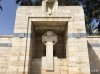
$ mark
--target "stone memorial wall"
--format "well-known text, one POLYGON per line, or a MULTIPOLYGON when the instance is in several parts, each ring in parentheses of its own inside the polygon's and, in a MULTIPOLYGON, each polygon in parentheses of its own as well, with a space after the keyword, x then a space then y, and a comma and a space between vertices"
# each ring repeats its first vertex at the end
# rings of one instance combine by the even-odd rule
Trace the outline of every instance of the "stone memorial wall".
POLYGON ((86 34, 85 21, 84 16, 84 12, 82 7, 80 6, 58 6, 58 4, 57 0, 53 0, 51 1, 47 0, 43 0, 42 5, 43 6, 19 6, 16 12, 16 19, 15 23, 14 34, 11 36, 0 36, 0 74, 99 74, 100 72, 100 65, 99 61, 100 57, 99 53, 100 45, 100 37, 91 37, 93 36, 87 37, 86 34), (43 35, 48 37, 47 38, 47 40, 45 37, 43 41, 42 38, 43 35), (52 31, 52 34, 44 34, 48 32, 52 31), (57 36, 57 41, 55 44, 56 39, 54 37, 57 36), (54 38, 50 39, 50 35, 51 36, 54 38), (49 39, 49 43, 48 41, 49 39))

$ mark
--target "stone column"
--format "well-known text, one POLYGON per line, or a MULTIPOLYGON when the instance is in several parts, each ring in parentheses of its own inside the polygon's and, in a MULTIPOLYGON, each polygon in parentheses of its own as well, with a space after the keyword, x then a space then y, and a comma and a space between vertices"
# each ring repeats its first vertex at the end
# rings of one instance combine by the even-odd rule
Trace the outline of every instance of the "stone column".
POLYGON ((79 8, 80 11, 74 12, 74 7, 72 11, 73 11, 73 20, 68 22, 68 34, 67 39, 68 37, 67 42, 67 49, 68 63, 68 74, 90 74, 90 68, 89 61, 88 50, 87 46, 86 31, 85 26, 84 15, 84 11, 83 13, 82 9, 79 8))

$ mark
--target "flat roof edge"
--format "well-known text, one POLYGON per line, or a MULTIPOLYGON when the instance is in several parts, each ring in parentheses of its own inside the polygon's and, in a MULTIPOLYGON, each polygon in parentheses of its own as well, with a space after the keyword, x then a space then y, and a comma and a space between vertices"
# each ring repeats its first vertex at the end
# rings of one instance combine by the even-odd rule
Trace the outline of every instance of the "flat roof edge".
POLYGON ((12 35, 0 35, 0 38, 12 38, 14 36, 12 35))
POLYGON ((87 36, 87 38, 100 38, 100 36, 87 36))

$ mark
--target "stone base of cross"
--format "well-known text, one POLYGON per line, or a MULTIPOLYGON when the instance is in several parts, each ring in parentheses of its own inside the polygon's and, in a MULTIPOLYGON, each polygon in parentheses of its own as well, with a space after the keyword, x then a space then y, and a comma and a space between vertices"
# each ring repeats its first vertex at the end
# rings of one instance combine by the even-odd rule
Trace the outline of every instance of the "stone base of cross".
POLYGON ((57 41, 57 35, 51 31, 47 31, 42 37, 42 41, 46 46, 46 70, 54 70, 54 63, 53 50, 53 44, 54 46, 57 41))

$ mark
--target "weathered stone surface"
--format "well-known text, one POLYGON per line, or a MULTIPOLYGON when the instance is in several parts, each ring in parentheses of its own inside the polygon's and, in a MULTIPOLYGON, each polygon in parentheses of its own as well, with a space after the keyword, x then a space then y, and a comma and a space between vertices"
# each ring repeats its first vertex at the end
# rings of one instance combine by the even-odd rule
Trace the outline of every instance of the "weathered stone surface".
MULTIPOLYGON (((42 6, 19 6, 16 13, 16 18, 14 31, 14 35, 12 36, 0 36, 0 74, 93 74, 100 73, 100 37, 86 37, 86 31, 84 17, 84 12, 82 7, 80 6, 58 6, 58 4, 57 0, 55 1, 54 6, 51 5, 46 8, 45 0, 43 0, 42 6), (46 61, 47 63, 46 59, 50 59, 49 60, 48 62, 52 61, 51 59, 47 58, 46 57, 46 48, 44 44, 42 42, 42 35, 47 31, 52 31, 58 36, 58 40, 57 42, 52 49, 53 49, 51 53, 51 51, 48 52, 48 54, 52 54, 53 64, 54 70, 52 71, 47 71, 46 68, 47 66, 46 61)), ((48 48, 51 49, 51 47, 48 48)))

